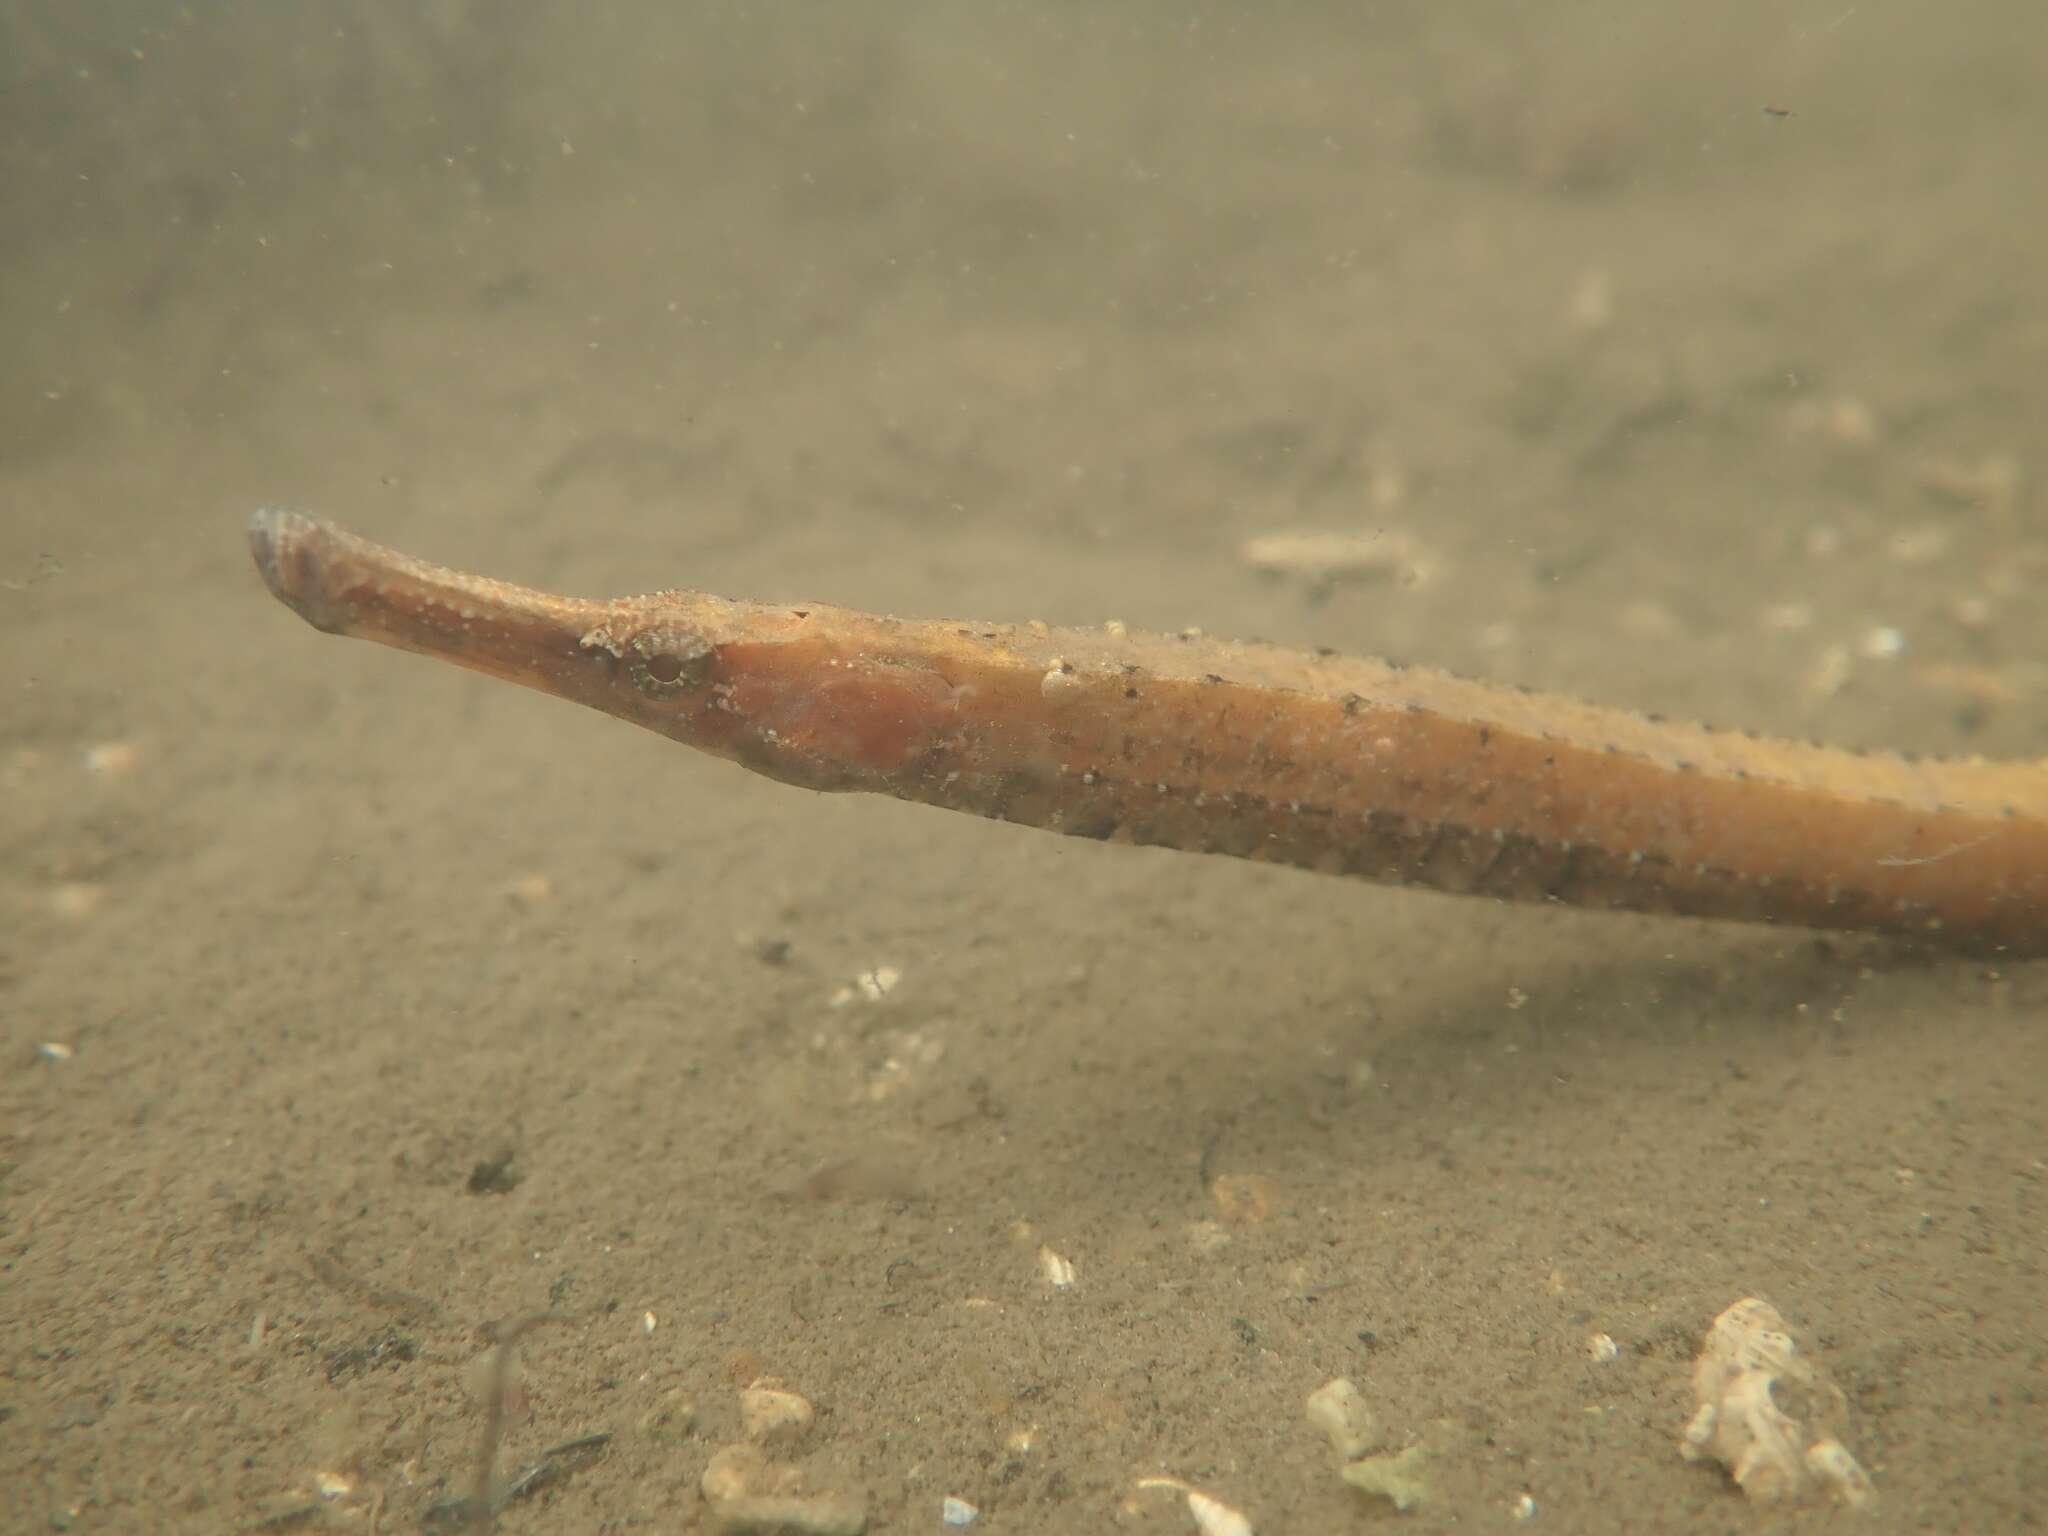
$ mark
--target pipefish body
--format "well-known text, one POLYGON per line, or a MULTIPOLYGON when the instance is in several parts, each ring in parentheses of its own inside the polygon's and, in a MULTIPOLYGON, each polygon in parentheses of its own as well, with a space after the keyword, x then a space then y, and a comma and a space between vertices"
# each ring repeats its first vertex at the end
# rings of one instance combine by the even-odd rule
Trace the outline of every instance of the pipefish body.
POLYGON ((800 788, 875 793, 1093 839, 1263 860, 1329 873, 1505 899, 1914 936, 1947 946, 2019 956, 2048 954, 2048 763, 1902 759, 1718 730, 1382 662, 1183 636, 885 617, 815 603, 757 604, 678 590, 604 601, 556 596, 425 563, 307 516, 264 510, 248 526, 252 554, 269 590, 317 628, 432 656, 599 710, 800 788))

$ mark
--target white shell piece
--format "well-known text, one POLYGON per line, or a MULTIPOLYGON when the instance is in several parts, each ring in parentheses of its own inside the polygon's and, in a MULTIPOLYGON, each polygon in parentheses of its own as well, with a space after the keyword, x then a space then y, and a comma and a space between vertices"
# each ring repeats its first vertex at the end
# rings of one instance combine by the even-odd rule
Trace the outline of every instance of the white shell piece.
POLYGON ((1765 1503, 1791 1501, 1821 1489, 1853 1505, 1865 1504, 1873 1494, 1868 1476, 1843 1445, 1822 1427, 1846 1414, 1846 1398, 1824 1371, 1802 1354, 1776 1309, 1754 1296, 1735 1303, 1716 1318, 1694 1367, 1694 1386, 1699 1405, 1678 1446, 1685 1459, 1718 1461, 1751 1499, 1765 1503), (1792 1406, 1807 1422, 1785 1410, 1792 1406))

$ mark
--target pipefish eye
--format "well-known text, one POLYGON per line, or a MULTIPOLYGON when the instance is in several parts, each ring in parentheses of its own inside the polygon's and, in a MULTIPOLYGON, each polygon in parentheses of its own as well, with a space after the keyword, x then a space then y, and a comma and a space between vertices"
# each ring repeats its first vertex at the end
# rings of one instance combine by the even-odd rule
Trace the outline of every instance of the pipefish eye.
POLYGON ((713 647, 700 637, 679 635, 661 631, 650 631, 637 636, 628 644, 626 660, 629 674, 639 690, 650 697, 664 698, 701 684, 709 673, 713 647))

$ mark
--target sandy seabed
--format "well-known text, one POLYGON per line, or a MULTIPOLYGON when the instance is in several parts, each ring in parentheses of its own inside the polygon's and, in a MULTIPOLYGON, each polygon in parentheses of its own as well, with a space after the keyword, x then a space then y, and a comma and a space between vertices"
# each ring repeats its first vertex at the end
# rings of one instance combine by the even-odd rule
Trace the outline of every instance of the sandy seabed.
POLYGON ((786 791, 591 714, 306 629, 262 592, 241 542, 253 506, 297 505, 423 555, 557 590, 608 594, 675 585, 912 613, 1181 628, 1386 655, 1638 707, 1874 748, 2048 758, 2047 269, 2035 147, 2048 140, 2038 8, 1714 7, 1591 6, 1552 23, 1506 5, 1198 13, 1176 6, 609 10, 568 21, 516 7, 20 8, 0 25, 6 391, 0 434, 0 1529, 434 1529, 471 1487, 486 1401, 501 1401, 505 1531, 710 1530, 703 1478, 753 1424, 765 1466, 874 1531, 938 1530, 950 1495, 988 1532, 1197 1529, 1176 1479, 1266 1531, 1790 1528, 1679 1451, 1700 1340, 1730 1302, 1767 1297, 1835 1376, 1878 1499, 1857 1530, 2019 1530, 2048 1494, 2048 969, 1916 956, 1867 941, 1499 906, 1062 839, 891 804, 786 791), (1389 1454, 1416 1447, 1427 1496, 1406 1514, 1346 1484, 1303 1402, 1334 1377, 1353 1380, 1389 1454), (1371 541, 1361 570, 1260 570, 1245 542, 1305 530, 1371 541), (492 1342, 536 1317, 499 1392, 492 1342))

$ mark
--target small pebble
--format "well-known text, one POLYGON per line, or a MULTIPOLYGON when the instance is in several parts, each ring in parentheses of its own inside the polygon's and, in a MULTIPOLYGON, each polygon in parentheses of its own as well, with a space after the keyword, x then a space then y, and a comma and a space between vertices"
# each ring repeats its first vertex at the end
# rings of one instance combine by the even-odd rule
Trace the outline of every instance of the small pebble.
POLYGON ((1064 661, 1056 658, 1053 664, 1042 676, 1040 682, 1040 693, 1046 700, 1056 703, 1077 697, 1086 689, 1086 682, 1073 667, 1064 661))
POLYGON ((770 1463, 758 1447, 743 1444, 724 1447, 712 1455, 698 1486, 712 1513, 712 1529, 730 1536, 753 1532, 755 1536, 859 1536, 866 1528, 866 1509, 860 1498, 800 1494, 801 1475, 795 1467, 770 1463))
POLYGON ((757 1443, 791 1442, 800 1439, 808 1432, 815 1420, 815 1410, 808 1400, 772 1381, 760 1379, 741 1391, 741 1418, 746 1438, 757 1443))
POLYGON ((964 1527, 972 1524, 978 1519, 980 1511, 975 1505, 957 1496, 949 1495, 942 1500, 941 1515, 943 1523, 952 1527, 964 1527))
POLYGON ((700 1479, 700 1490, 706 1501, 716 1507, 745 1497, 764 1468, 760 1453, 752 1447, 735 1445, 721 1448, 711 1456, 700 1479))
POLYGON ((142 755, 140 746, 132 741, 115 741, 96 744, 86 749, 83 755, 84 766, 88 772, 109 777, 127 775, 140 765, 142 755))

